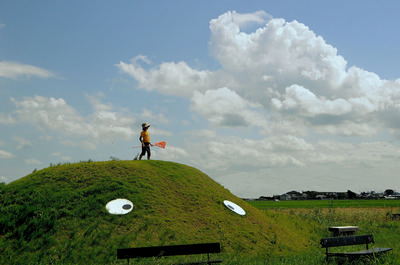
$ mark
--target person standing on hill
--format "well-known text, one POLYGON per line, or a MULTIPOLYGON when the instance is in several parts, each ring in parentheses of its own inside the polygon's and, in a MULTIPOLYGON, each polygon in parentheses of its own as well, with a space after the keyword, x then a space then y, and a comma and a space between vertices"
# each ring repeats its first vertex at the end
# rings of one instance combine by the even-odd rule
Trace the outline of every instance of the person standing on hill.
POLYGON ((141 160, 143 156, 147 153, 147 159, 150 160, 151 153, 150 148, 150 146, 153 146, 150 141, 150 136, 148 130, 148 129, 150 126, 150 124, 146 122, 142 124, 142 131, 140 135, 139 139, 142 145, 142 151, 139 157, 139 160, 141 160))

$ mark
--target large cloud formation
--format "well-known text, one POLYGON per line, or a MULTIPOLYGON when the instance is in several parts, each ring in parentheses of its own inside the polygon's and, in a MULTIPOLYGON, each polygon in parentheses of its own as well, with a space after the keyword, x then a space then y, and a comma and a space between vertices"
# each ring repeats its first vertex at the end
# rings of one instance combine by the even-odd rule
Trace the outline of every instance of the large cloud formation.
MULTIPOLYGON (((167 62, 147 71, 136 62, 129 64, 120 61, 119 67, 138 81, 140 87, 149 90, 156 90, 166 94, 189 97, 193 104, 193 109, 212 123, 223 126, 249 125, 248 114, 236 115, 240 108, 245 113, 254 112, 253 106, 262 106, 265 112, 273 115, 278 119, 286 120, 295 116, 297 120, 296 126, 314 128, 318 132, 347 135, 368 135, 376 133, 373 123, 383 121, 388 128, 398 129, 397 121, 387 118, 386 113, 398 112, 400 100, 400 80, 392 81, 380 79, 378 75, 353 66, 348 68, 346 60, 338 54, 337 49, 326 43, 322 37, 317 35, 305 25, 296 21, 287 22, 283 19, 263 20, 268 16, 264 11, 251 14, 239 14, 235 12, 228 12, 210 21, 211 38, 210 51, 223 67, 216 72, 192 69, 184 62, 167 62), (261 26, 251 33, 241 32, 241 26, 258 22, 261 26), (203 104, 218 99, 219 104, 211 106, 203 104), (335 130, 331 129, 333 125, 337 126, 335 130), (232 113, 229 108, 237 110, 232 113), (229 111, 230 119, 226 116, 229 111)), ((265 127, 266 121, 257 124, 265 127)))
MULTIPOLYGON (((358 189, 369 188, 378 175, 388 183, 396 183, 400 154, 398 140, 400 133, 400 80, 384 80, 376 74, 355 66, 350 66, 337 49, 300 22, 274 18, 262 11, 243 15, 233 11, 225 13, 210 21, 209 26, 211 34, 209 44, 210 53, 219 63, 220 69, 214 70, 192 68, 187 62, 164 62, 154 66, 146 56, 139 54, 130 61, 117 63, 119 70, 136 80, 135 89, 141 89, 186 100, 190 107, 184 121, 177 121, 173 115, 152 113, 157 109, 143 109, 143 114, 134 114, 101 102, 101 97, 87 96, 93 111, 85 115, 60 98, 36 96, 12 100, 17 110, 8 114, 0 113, 0 124, 13 125, 21 122, 33 124, 42 131, 56 132, 61 135, 80 137, 86 143, 79 146, 93 149, 112 134, 115 139, 130 140, 138 133, 132 127, 138 128, 142 118, 159 124, 194 125, 181 128, 175 134, 152 127, 152 133, 170 137, 168 152, 157 152, 157 159, 173 160, 191 164, 205 171, 228 187, 239 196, 248 196, 247 190, 260 195, 273 192, 284 192, 290 189, 318 189, 318 185, 340 190, 351 188, 353 183, 358 189), (278 190, 281 185, 286 190, 278 190)), ((32 66, 2 61, 0 65, 0 77, 10 78, 31 77, 49 78, 55 76, 52 72, 32 66)), ((0 159, 12 158, 13 154, 0 150, 0 159)))
POLYGON ((273 18, 263 11, 247 14, 240 14, 234 11, 225 13, 210 21, 210 51, 222 67, 215 71, 194 69, 184 62, 165 62, 155 67, 141 64, 140 59, 147 58, 141 54, 131 62, 121 62, 117 65, 121 71, 133 77, 138 83, 139 88, 190 99, 192 110, 210 123, 215 128, 233 128, 229 136, 223 135, 219 137, 213 132, 193 132, 193 137, 207 141, 208 145, 198 144, 192 154, 194 164, 210 169, 230 171, 232 180, 239 175, 237 170, 245 170, 247 175, 258 174, 262 168, 291 166, 305 168, 317 165, 339 165, 354 168, 379 161, 385 154, 391 154, 388 163, 399 156, 393 147, 372 138, 380 133, 391 133, 393 138, 399 135, 400 124, 397 119, 400 108, 400 80, 384 80, 374 73, 348 64, 335 48, 305 25, 297 21, 288 22, 280 18, 273 18), (353 136, 353 143, 340 141, 342 136, 353 136), (371 137, 369 145, 364 142, 365 136, 371 137), (203 158, 211 156, 216 159, 203 158))

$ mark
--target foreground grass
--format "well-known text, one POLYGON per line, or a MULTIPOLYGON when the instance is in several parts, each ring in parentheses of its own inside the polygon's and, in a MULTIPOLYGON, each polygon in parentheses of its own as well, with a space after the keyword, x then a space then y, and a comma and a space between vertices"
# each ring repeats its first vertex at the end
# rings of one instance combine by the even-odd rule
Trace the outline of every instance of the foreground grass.
POLYGON ((271 216, 241 200, 203 173, 191 167, 175 163, 159 161, 108 161, 58 165, 38 171, 7 185, 0 185, 0 264, 126 264, 126 261, 116 261, 117 248, 140 247, 162 245, 220 242, 223 247, 223 255, 258 257, 286 256, 290 253, 302 253, 315 243, 314 231, 318 231, 308 220, 285 213, 277 213, 271 216), (134 202, 134 211, 123 216, 110 215, 105 208, 106 203, 117 198, 125 198, 134 202), (223 200, 229 200, 242 206, 246 212, 246 216, 237 215, 224 206, 223 200))
MULTIPOLYGON (((295 230, 301 230, 305 225, 312 228, 314 233, 311 237, 310 245, 301 253, 293 253, 282 256, 248 256, 244 253, 228 254, 222 254, 218 256, 224 260, 223 264, 228 265, 315 265, 340 264, 345 265, 349 264, 392 265, 396 265, 400 264, 400 254, 398 251, 400 248, 400 222, 388 219, 387 220, 386 213, 400 213, 400 201, 347 201, 340 201, 334 202, 335 207, 330 207, 332 203, 324 201, 295 201, 279 204, 272 202, 251 202, 252 205, 263 210, 266 215, 283 225, 290 227, 295 230), (331 259, 327 262, 325 256, 325 250, 320 247, 319 242, 320 238, 332 236, 328 230, 328 226, 340 226, 342 225, 356 225, 360 227, 358 234, 373 234, 375 241, 375 247, 390 247, 394 249, 387 254, 372 258, 352 261, 341 259, 331 259), (269 203, 275 207, 265 207, 269 203)), ((139 264, 153 264, 154 260, 141 260, 139 264)), ((168 264, 168 260, 159 261, 155 264, 168 264)), ((355 249, 363 249, 365 246, 356 246, 355 249)), ((296 240, 297 236, 293 236, 291 240, 296 240)), ((193 261, 189 257, 186 261, 193 261)))
MULTIPOLYGON (((398 265, 400 260, 398 250, 400 246, 400 222, 386 219, 385 212, 389 209, 368 207, 366 208, 340 208, 336 209, 322 208, 264 209, 266 215, 277 222, 290 227, 294 230, 301 230, 307 225, 316 231, 309 245, 302 253, 288 253, 282 256, 268 255, 247 255, 243 252, 231 253, 222 252, 221 254, 213 254, 212 257, 222 259, 224 265, 309 265, 346 264, 398 265), (331 259, 327 263, 324 253, 324 249, 320 248, 319 243, 320 238, 330 236, 327 227, 337 225, 357 225, 361 228, 358 234, 373 234, 375 239, 375 247, 390 247, 394 250, 387 255, 365 260, 359 260, 351 262, 344 260, 335 260, 331 259)), ((176 262, 192 262, 202 260, 207 260, 205 256, 192 255, 192 256, 173 257, 157 259, 145 259, 135 260, 134 264, 142 265, 157 264, 170 264, 176 262)), ((114 260, 109 264, 126 264, 126 260, 114 260)), ((292 240, 306 235, 293 234, 292 240)), ((67 264, 54 262, 54 264, 67 264)), ((361 250, 365 246, 359 246, 361 250)))
MULTIPOLYGON (((8 185, 0 184, 0 264, 126 264, 126 260, 116 260, 117 248, 209 242, 218 242, 222 244, 223 252, 212 257, 224 259, 223 264, 241 265, 296 264, 326 264, 324 252, 319 245, 320 238, 329 236, 328 225, 359 225, 359 234, 373 233, 377 247, 393 247, 393 252, 381 258, 356 264, 399 264, 400 227, 398 221, 386 220, 386 213, 399 213, 399 201, 387 201, 383 205, 379 202, 353 201, 330 201, 257 202, 245 203, 201 172, 190 167, 173 163, 158 161, 112 161, 108 162, 93 162, 53 166, 36 172, 8 185), (135 205, 134 212, 124 216, 114 216, 107 213, 104 206, 107 202, 118 197, 130 199, 135 205), (242 206, 248 214, 244 217, 234 214, 223 205, 225 198, 242 206)), ((206 258, 195 255, 158 259, 136 259, 134 264, 169 264, 173 262, 188 262, 206 258)))
MULTIPOLYGON (((360 230, 356 234, 373 234, 375 241, 375 247, 389 247, 394 249, 386 255, 368 261, 364 260, 351 262, 347 261, 339 260, 338 263, 342 264, 400 264, 400 254, 398 251, 400 248, 400 221, 393 220, 387 218, 387 214, 400 213, 400 200, 384 200, 380 201, 372 200, 344 200, 342 201, 301 201, 275 202, 270 201, 256 202, 249 202, 254 206, 264 210, 267 215, 272 216, 278 214, 287 213, 293 217, 295 216, 305 220, 309 220, 311 224, 315 226, 317 234, 316 242, 319 243, 319 239, 323 237, 328 237, 332 235, 328 230, 328 226, 339 226, 352 225, 359 226, 360 230)), ((311 247, 309 253, 305 255, 294 255, 290 257, 286 257, 282 260, 272 258, 273 262, 283 262, 281 263, 264 263, 267 264, 327 264, 324 257, 324 250, 317 245, 311 247)), ((331 260, 330 264, 335 262, 331 260)), ((345 246, 342 250, 346 250, 345 246)))

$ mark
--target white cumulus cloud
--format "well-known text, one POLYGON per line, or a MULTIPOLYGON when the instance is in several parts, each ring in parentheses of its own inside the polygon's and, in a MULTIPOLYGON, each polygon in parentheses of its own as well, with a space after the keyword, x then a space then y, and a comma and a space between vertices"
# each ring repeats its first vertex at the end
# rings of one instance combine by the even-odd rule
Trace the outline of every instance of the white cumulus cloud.
MULTIPOLYGON (((273 18, 263 11, 243 14, 231 10, 210 21, 209 26, 211 34, 209 45, 211 55, 218 61, 221 67, 217 70, 195 69, 185 62, 164 62, 154 66, 141 55, 131 62, 121 62, 117 65, 123 73, 128 74, 139 83, 137 88, 164 94, 186 97, 191 103, 190 109, 208 121, 209 128, 203 128, 186 133, 186 151, 189 156, 180 156, 189 162, 211 171, 225 175, 237 172, 260 172, 267 169, 278 174, 285 168, 300 168, 314 177, 321 173, 307 171, 313 166, 328 174, 336 167, 353 168, 346 173, 351 174, 357 169, 383 161, 389 165, 398 157, 397 144, 391 143, 380 149, 382 143, 374 136, 400 138, 400 80, 385 80, 375 73, 350 65, 338 50, 306 25, 297 21, 287 21, 281 18, 273 18)), ((291 172, 296 175, 296 169, 291 172)))
POLYGON ((283 100, 281 100, 274 98, 272 100, 273 105, 279 110, 295 111, 297 115, 314 116, 322 114, 333 115, 343 115, 348 113, 352 111, 352 106, 350 103, 343 99, 328 100, 324 98, 318 98, 314 93, 307 89, 301 86, 297 85, 293 85, 286 88, 285 94, 283 100))
POLYGON ((156 90, 165 94, 190 97, 194 90, 202 90, 209 86, 211 72, 207 71, 201 71, 193 69, 184 62, 177 62, 179 63, 170 62, 161 64, 158 68, 154 68, 147 71, 136 61, 130 64, 121 61, 117 66, 123 72, 127 73, 138 81, 139 87, 151 91, 156 90))
POLYGON ((265 126, 267 125, 265 120, 261 113, 256 111, 255 108, 261 107, 250 103, 241 97, 235 92, 225 87, 214 90, 208 90, 203 94, 199 92, 195 92, 192 98, 192 108, 199 113, 205 118, 215 125, 232 127, 253 125, 260 126, 265 126), (254 110, 250 108, 255 107, 254 110))
POLYGON ((400 82, 381 79, 377 74, 352 66, 348 68, 346 60, 338 54, 338 50, 312 31, 309 27, 297 21, 288 22, 280 18, 271 19, 265 12, 242 14, 233 11, 225 13, 210 22, 211 37, 210 44, 211 53, 220 63, 222 68, 216 71, 198 70, 192 68, 184 62, 165 62, 156 67, 146 69, 138 64, 140 57, 130 63, 119 62, 118 66, 123 72, 127 73, 137 80, 140 88, 167 94, 187 97, 191 99, 193 109, 215 126, 232 127, 251 125, 255 126, 277 128, 280 124, 270 124, 273 120, 297 126, 296 131, 321 132, 344 135, 363 135, 376 133, 374 122, 397 132, 398 121, 392 118, 400 112, 400 82), (246 32, 241 29, 249 23, 256 23, 260 26, 252 32, 246 32), (333 126, 339 129, 333 130, 333 126))

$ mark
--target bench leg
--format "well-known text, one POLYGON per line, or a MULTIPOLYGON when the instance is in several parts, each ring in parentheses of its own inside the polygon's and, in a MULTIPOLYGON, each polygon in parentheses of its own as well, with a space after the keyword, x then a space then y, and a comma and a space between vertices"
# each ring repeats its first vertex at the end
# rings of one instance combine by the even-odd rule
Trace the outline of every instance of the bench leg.
POLYGON ((328 248, 326 248, 326 261, 328 262, 329 257, 328 252, 328 248))

